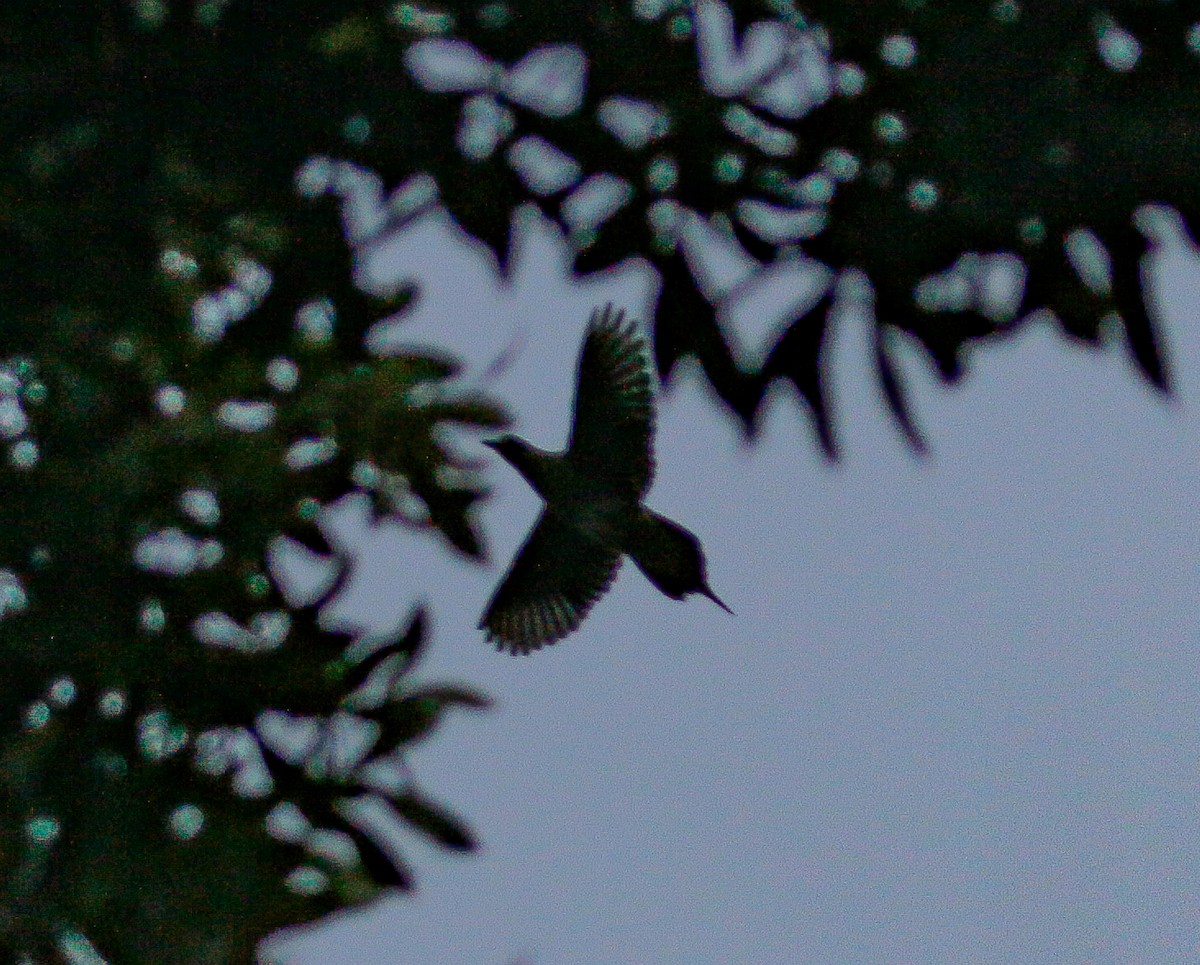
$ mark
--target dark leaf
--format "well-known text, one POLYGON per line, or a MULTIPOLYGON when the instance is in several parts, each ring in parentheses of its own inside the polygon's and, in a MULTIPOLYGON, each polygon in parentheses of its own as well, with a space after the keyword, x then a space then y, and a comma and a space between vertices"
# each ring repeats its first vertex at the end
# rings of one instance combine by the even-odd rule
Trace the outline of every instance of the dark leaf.
POLYGON ((927 451, 926 443, 912 416, 899 370, 886 345, 886 331, 882 326, 876 329, 875 350, 881 385, 889 408, 899 424, 910 445, 915 452, 923 454, 927 451))
POLYGON ((1139 367, 1154 386, 1165 393, 1170 390, 1170 376, 1156 328, 1148 313, 1141 269, 1141 258, 1147 247, 1144 237, 1132 227, 1127 227, 1108 243, 1113 259, 1113 298, 1121 319, 1131 352, 1139 367))
POLYGON ((828 316, 833 304, 834 292, 830 288, 819 301, 800 318, 795 320, 772 350, 764 366, 764 379, 785 378, 792 382, 809 407, 824 453, 831 458, 836 457, 837 447, 829 412, 825 399, 822 366, 822 349, 828 325, 828 316))
POLYGON ((411 826, 429 836, 443 846, 454 850, 469 851, 478 847, 473 837, 460 820, 413 791, 390 798, 390 803, 400 817, 411 826))
POLYGON ((426 631, 427 619, 424 607, 418 607, 403 635, 396 640, 379 647, 349 670, 345 678, 346 692, 351 693, 364 683, 371 674, 386 660, 395 656, 400 657, 393 671, 389 691, 396 678, 408 672, 419 659, 426 645, 426 631))
POLYGON ((386 849, 374 840, 371 835, 348 820, 342 819, 329 822, 336 828, 352 838, 357 849, 364 870, 374 883, 381 887, 394 887, 406 891, 412 890, 414 886, 413 876, 409 868, 390 848, 386 849))

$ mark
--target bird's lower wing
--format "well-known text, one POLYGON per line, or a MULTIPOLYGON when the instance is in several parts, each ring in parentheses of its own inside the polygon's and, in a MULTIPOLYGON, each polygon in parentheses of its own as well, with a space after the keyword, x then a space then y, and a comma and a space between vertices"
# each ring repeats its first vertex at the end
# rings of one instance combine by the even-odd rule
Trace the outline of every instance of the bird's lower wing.
POLYGON ((576 629, 592 606, 612 584, 621 559, 620 551, 605 547, 552 514, 543 513, 495 593, 479 625, 498 649, 521 655, 558 641, 576 629))

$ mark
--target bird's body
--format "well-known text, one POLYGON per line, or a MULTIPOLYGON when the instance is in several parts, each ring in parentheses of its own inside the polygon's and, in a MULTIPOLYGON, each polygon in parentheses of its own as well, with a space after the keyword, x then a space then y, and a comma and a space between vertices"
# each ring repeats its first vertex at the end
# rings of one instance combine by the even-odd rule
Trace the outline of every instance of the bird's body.
POLYGON ((706 584, 704 556, 697 539, 687 530, 645 508, 642 501, 652 478, 653 397, 646 344, 632 323, 624 325, 622 315, 607 307, 592 314, 580 358, 571 438, 564 452, 547 452, 511 435, 488 444, 513 466, 545 500, 545 509, 489 604, 480 625, 498 648, 524 654, 556 641, 575 630, 593 604, 610 587, 624 555, 629 555, 656 587, 675 600, 697 591, 728 610, 706 584))

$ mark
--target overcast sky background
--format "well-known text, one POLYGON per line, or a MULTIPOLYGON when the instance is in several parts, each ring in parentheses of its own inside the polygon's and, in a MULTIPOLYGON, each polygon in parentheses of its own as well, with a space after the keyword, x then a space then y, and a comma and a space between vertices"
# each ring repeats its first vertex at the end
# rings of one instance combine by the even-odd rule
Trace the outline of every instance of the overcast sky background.
MULTIPOLYGON (((660 398, 656 480, 648 503, 701 536, 713 589, 737 612, 731 617, 703 598, 671 602, 629 565, 577 634, 525 659, 494 652, 476 628, 481 611, 539 510, 539 500, 514 471, 472 438, 459 440, 488 463, 496 491, 482 517, 492 557, 485 567, 461 561, 428 536, 388 523, 372 528, 362 502, 349 497, 324 517, 331 541, 356 557, 354 577, 328 614, 340 626, 364 631, 403 624, 418 597, 433 609, 433 642, 419 676, 474 684, 497 699, 491 714, 455 716, 410 758, 419 786, 466 817, 483 843, 479 854, 454 857, 407 836, 419 890, 270 943, 270 958, 286 965, 673 965, 851 963, 1200 963, 1200 656, 1196 626, 1200 444, 1200 264, 1170 218, 1144 222, 1163 244, 1151 258, 1177 393, 1167 402, 1139 380, 1119 340, 1097 351, 1070 344, 1044 319, 972 353, 963 385, 944 388, 919 350, 906 346, 902 364, 932 455, 917 459, 891 421, 877 386, 867 320, 849 311, 833 323, 829 374, 842 461, 823 459, 803 408, 783 385, 771 396, 759 440, 749 447, 693 369, 682 365, 660 398)), ((358 279, 370 291, 418 280, 420 300, 375 343, 391 350, 445 350, 466 362, 463 379, 510 404, 518 433, 546 448, 566 442, 579 344, 592 307, 609 300, 650 319, 658 283, 644 262, 574 281, 554 231, 532 216, 517 234, 512 280, 502 284, 492 260, 435 208, 400 234, 360 245, 358 279)), ((408 63, 420 84, 484 94, 501 82, 504 98, 536 111, 583 96, 582 54, 535 52, 502 70, 467 49, 429 43, 408 63)), ((748 365, 773 343, 789 288, 813 296, 794 263, 783 283, 733 255, 707 265, 709 293, 741 284, 721 322, 748 365)), ((698 4, 699 75, 712 91, 741 97, 787 37, 735 37, 720 4, 698 4)), ((342 192, 352 241, 378 231, 378 198, 355 210, 355 172, 323 161, 301 174, 302 193, 342 192)), ((828 63, 802 41, 788 91, 814 109, 830 91, 828 63)), ((501 136, 480 120, 464 151, 501 136)))
MULTIPOLYGON (((648 963, 1174 963, 1200 960, 1200 649, 1197 645, 1200 334, 1195 323, 1200 267, 1183 246, 1165 245, 1153 258, 1178 393, 1168 403, 1140 382, 1120 345, 1083 350, 1040 321, 971 355, 965 383, 944 389, 917 350, 904 356, 910 390, 933 455, 915 458, 886 414, 873 374, 866 321, 844 314, 833 329, 831 384, 843 461, 824 461, 801 408, 785 388, 772 397, 760 440, 749 448, 694 373, 682 368, 659 400, 658 474, 648 502, 702 537, 713 587, 737 613, 732 618, 701 597, 680 604, 660 596, 630 564, 576 635, 526 659, 494 652, 474 627, 489 595, 538 512, 539 501, 516 473, 487 451, 496 492, 483 517, 493 560, 485 567, 458 561, 428 537, 388 524, 370 530, 353 499, 329 516, 331 536, 357 549, 356 574, 334 613, 346 627, 399 622, 419 595, 433 607, 433 642, 420 677, 476 684, 497 699, 492 713, 455 716, 411 757, 419 785, 467 818, 483 842, 480 853, 459 858, 406 838, 420 889, 271 944, 270 956, 287 965, 532 962, 538 965, 644 965, 648 963)), ((394 346, 448 346, 468 361, 467 377, 510 403, 519 433, 547 448, 566 441, 577 350, 591 307, 609 299, 646 317, 657 283, 638 262, 574 284, 551 234, 532 219, 520 237, 512 286, 498 286, 492 263, 433 214, 409 233, 363 254, 362 280, 419 275, 423 297, 389 336, 394 346), (488 367, 509 348, 512 363, 497 376, 488 367)), ((771 330, 762 317, 740 336, 750 345, 771 330)))

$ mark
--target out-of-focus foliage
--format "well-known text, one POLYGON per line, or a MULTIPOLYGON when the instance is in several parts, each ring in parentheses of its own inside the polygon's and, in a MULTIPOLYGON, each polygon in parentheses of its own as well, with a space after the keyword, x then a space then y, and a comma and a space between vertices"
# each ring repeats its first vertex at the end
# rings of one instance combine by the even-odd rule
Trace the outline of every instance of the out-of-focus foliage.
POLYGON ((457 386, 451 359, 370 356, 362 341, 369 327, 407 303, 370 300, 351 284, 351 255, 334 207, 297 196, 294 173, 306 157, 342 146, 346 120, 384 97, 368 57, 341 58, 337 38, 354 29, 344 4, 94 2, 67 6, 16 1, 0 5, 0 638, 5 671, 0 688, 0 958, 16 962, 141 962, 249 962, 264 934, 412 884, 395 831, 405 825, 454 850, 474 846, 464 826, 412 784, 402 754, 453 706, 481 707, 481 696, 451 687, 415 688, 408 676, 426 638, 422 612, 388 639, 354 640, 322 629, 316 616, 344 568, 316 527, 321 506, 355 486, 453 551, 479 554, 472 507, 483 492, 478 470, 454 445, 455 428, 494 428, 503 422, 498 406, 457 386), (286 599, 269 571, 267 549, 287 537, 333 578, 306 600, 286 599))
MULTIPOLYGON (((1125 341, 1148 380, 1165 389, 1168 373, 1142 298, 1138 264, 1147 242, 1130 224, 1136 207, 1149 202, 1173 205, 1193 224, 1200 213, 1200 13, 1172 0, 929 2, 925 0, 734 0, 472 4, 437 3, 437 18, 408 4, 409 66, 438 108, 421 106, 421 165, 439 174, 443 199, 464 225, 503 253, 507 237, 507 206, 529 195, 574 238, 582 271, 634 254, 651 258, 664 280, 656 315, 656 352, 664 376, 683 355, 697 355, 719 395, 752 427, 770 381, 788 378, 810 405, 822 443, 832 453, 835 440, 824 400, 821 351, 833 292, 802 308, 758 364, 743 360, 715 305, 729 292, 698 291, 688 236, 699 228, 737 244, 763 268, 785 265, 801 251, 838 272, 862 270, 873 286, 880 384, 913 442, 920 440, 908 414, 889 332, 906 332, 923 345, 946 380, 959 377, 967 345, 1006 332, 1039 309, 1051 310, 1069 335, 1095 344, 1108 334, 1125 341), (530 155, 544 159, 542 176, 530 177, 530 155)), ((405 176, 407 161, 381 133, 368 160, 394 182, 405 176)))
POLYGON ((696 282, 694 235, 722 238, 764 270, 807 254, 839 272, 860 268, 874 287, 880 384, 915 442, 889 332, 909 332, 950 380, 961 374, 964 348, 1049 308, 1069 334, 1093 342, 1118 334, 1154 385, 1169 381, 1138 281, 1143 240, 1129 222, 1138 204, 1159 201, 1197 218, 1200 28, 1180 1, 1026 2, 611 0, 410 3, 373 0, 98 0, 72 5, 9 0, 0 5, 0 552, 0 755, 0 951, 8 960, 83 961, 90 947, 112 962, 248 962, 261 936, 412 881, 382 824, 409 824, 451 848, 470 847, 468 832, 408 783, 400 750, 432 729, 446 707, 482 705, 475 693, 448 688, 413 691, 406 678, 425 635, 421 613, 390 639, 364 644, 321 630, 316 610, 339 586, 288 601, 267 571, 266 547, 285 535, 338 566, 315 523, 321 506, 352 485, 370 492, 377 506, 469 555, 480 551, 471 510, 483 487, 445 428, 498 426, 500 411, 456 386, 452 359, 371 356, 363 335, 409 299, 372 300, 351 284, 351 251, 322 195, 378 191, 384 203, 347 222, 352 242, 385 232, 440 198, 463 225, 506 258, 512 207, 531 198, 568 232, 583 271, 635 254, 650 258, 663 278, 654 342, 662 374, 694 354, 721 397, 751 428, 771 380, 791 380, 811 407, 822 445, 833 452, 822 353, 833 289, 797 315, 756 363, 741 356, 716 306, 729 292, 696 282))

